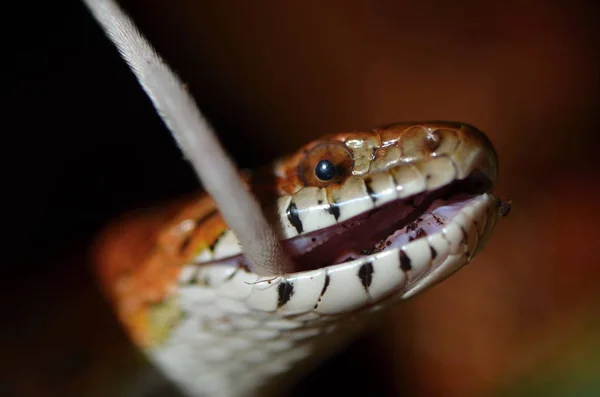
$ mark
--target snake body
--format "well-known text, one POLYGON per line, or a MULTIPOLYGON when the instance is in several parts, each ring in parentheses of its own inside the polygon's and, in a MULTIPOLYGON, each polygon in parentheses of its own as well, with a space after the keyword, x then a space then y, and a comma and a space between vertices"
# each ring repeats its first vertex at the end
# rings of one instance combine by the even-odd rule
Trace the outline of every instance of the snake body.
POLYGON ((131 338, 165 374, 190 396, 262 396, 293 379, 290 374, 307 369, 362 330, 378 312, 397 301, 411 297, 453 274, 481 250, 493 231, 501 202, 491 194, 497 175, 497 155, 483 132, 458 122, 397 123, 365 132, 340 133, 319 139, 247 177, 248 186, 253 189, 297 267, 295 272, 264 278, 250 271, 234 234, 228 228, 210 196, 199 196, 186 205, 156 234, 154 247, 143 261, 131 267, 108 266, 100 269, 102 282, 131 338))

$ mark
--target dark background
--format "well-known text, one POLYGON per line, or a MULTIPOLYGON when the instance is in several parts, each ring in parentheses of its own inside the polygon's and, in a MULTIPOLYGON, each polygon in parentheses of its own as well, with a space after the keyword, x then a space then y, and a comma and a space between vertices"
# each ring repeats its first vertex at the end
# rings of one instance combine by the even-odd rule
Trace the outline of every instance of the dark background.
MULTIPOLYGON (((273 1, 168 2, 131 0, 122 2, 160 52, 186 82, 240 167, 254 167, 325 133, 367 128, 397 120, 448 119, 467 121, 487 132, 497 147, 501 162, 500 194, 514 200, 515 211, 499 228, 487 251, 466 270, 427 294, 391 311, 384 324, 304 385, 324 394, 329 387, 359 394, 381 388, 375 395, 431 395, 458 396, 540 394, 568 395, 578 388, 598 393, 598 347, 600 297, 596 287, 600 274, 598 255, 598 166, 600 75, 599 7, 593 2, 578 1, 563 5, 465 2, 450 6, 443 2, 308 2, 293 6, 273 1)), ((0 347, 0 394, 9 396, 90 395, 126 378, 125 371, 140 364, 130 357, 129 346, 95 287, 87 254, 92 239, 104 224, 129 210, 150 206, 198 189, 197 181, 131 73, 79 2, 36 2, 5 10, 2 105, 5 143, 5 226, 9 236, 2 265, 4 327, 0 347)))

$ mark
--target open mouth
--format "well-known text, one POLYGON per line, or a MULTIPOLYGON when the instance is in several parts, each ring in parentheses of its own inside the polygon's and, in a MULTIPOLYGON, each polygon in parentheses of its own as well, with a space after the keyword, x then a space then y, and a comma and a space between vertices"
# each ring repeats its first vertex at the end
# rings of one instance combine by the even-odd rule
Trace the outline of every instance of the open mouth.
MULTIPOLYGON (((283 247, 293 260, 295 272, 303 272, 354 261, 367 261, 379 253, 394 250, 398 250, 407 244, 442 232, 454 219, 462 211, 474 205, 479 197, 492 188, 492 182, 484 173, 476 172, 461 180, 456 180, 436 189, 424 191, 404 198, 392 200, 332 225, 282 240, 283 247)), ((204 264, 217 263, 225 265, 248 267, 247 259, 241 254, 235 254, 200 262, 204 264)), ((466 226, 460 226, 461 241, 466 241, 470 232, 466 226)), ((301 222, 298 217, 292 223, 301 222)), ((477 247, 470 247, 473 251, 477 247)), ((222 239, 228 240, 230 236, 222 239)))
POLYGON ((390 249, 399 248, 410 242, 439 232, 464 208, 478 196, 488 191, 492 182, 482 174, 475 174, 465 179, 453 182, 436 190, 423 192, 407 198, 395 200, 335 225, 283 241, 284 247, 292 258, 297 271, 306 271, 351 261, 390 249))
MULTIPOLYGON (((250 271, 245 257, 240 252, 215 260, 200 262, 197 269, 189 272, 204 283, 217 286, 222 293, 244 296, 245 303, 254 310, 269 312, 277 311, 284 315, 296 316, 304 313, 308 316, 335 315, 349 312, 380 301, 393 294, 402 300, 413 296, 445 279, 462 267, 482 248, 494 227, 499 201, 488 192, 494 184, 485 172, 476 171, 462 179, 455 179, 441 187, 425 189, 398 199, 392 188, 386 203, 380 196, 375 196, 370 210, 362 211, 340 207, 339 221, 324 227, 312 227, 319 223, 332 222, 327 218, 329 202, 318 208, 312 204, 303 205, 302 200, 297 200, 299 211, 306 208, 314 211, 311 215, 299 212, 297 219, 283 208, 293 208, 293 200, 280 207, 279 216, 289 221, 284 230, 289 235, 282 242, 295 265, 294 272, 275 277, 260 276, 250 271), (242 293, 231 286, 244 286, 242 293), (210 263, 220 266, 203 266, 210 263)), ((321 200, 314 193, 311 198, 318 204, 321 200)), ((186 272, 180 283, 191 277, 186 272)), ((352 199, 340 202, 352 204, 352 199)))

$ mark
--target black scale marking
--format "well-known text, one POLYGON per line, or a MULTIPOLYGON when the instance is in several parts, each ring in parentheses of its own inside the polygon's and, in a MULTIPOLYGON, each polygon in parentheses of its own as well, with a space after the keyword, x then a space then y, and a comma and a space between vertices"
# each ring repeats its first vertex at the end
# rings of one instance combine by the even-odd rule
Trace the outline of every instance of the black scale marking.
POLYGON ((303 232, 303 225, 299 217, 298 210, 296 205, 292 200, 286 210, 286 213, 289 221, 296 229, 299 235, 303 232))
POLYGON ((404 250, 400 250, 399 259, 400 257, 400 269, 404 271, 408 271, 412 270, 412 267, 411 260, 407 255, 404 250))
POLYGON ((373 265, 370 261, 366 263, 362 264, 359 269, 357 274, 366 292, 368 293, 368 290, 372 282, 374 270, 373 265))
POLYGON ((294 293, 294 284, 286 280, 284 280, 279 283, 278 288, 278 302, 277 306, 279 308, 286 304, 290 300, 294 293))

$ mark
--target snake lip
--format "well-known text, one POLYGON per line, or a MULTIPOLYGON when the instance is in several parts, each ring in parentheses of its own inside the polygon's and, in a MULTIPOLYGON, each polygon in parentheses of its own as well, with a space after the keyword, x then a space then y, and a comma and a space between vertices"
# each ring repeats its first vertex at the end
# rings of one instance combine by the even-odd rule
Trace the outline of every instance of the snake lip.
POLYGON ((359 259, 389 249, 398 248, 407 243, 438 232, 473 198, 490 190, 493 182, 483 174, 475 173, 464 179, 454 181, 447 185, 437 189, 420 193, 403 199, 397 199, 335 225, 283 241, 284 248, 292 256, 297 272, 320 268, 359 259))

